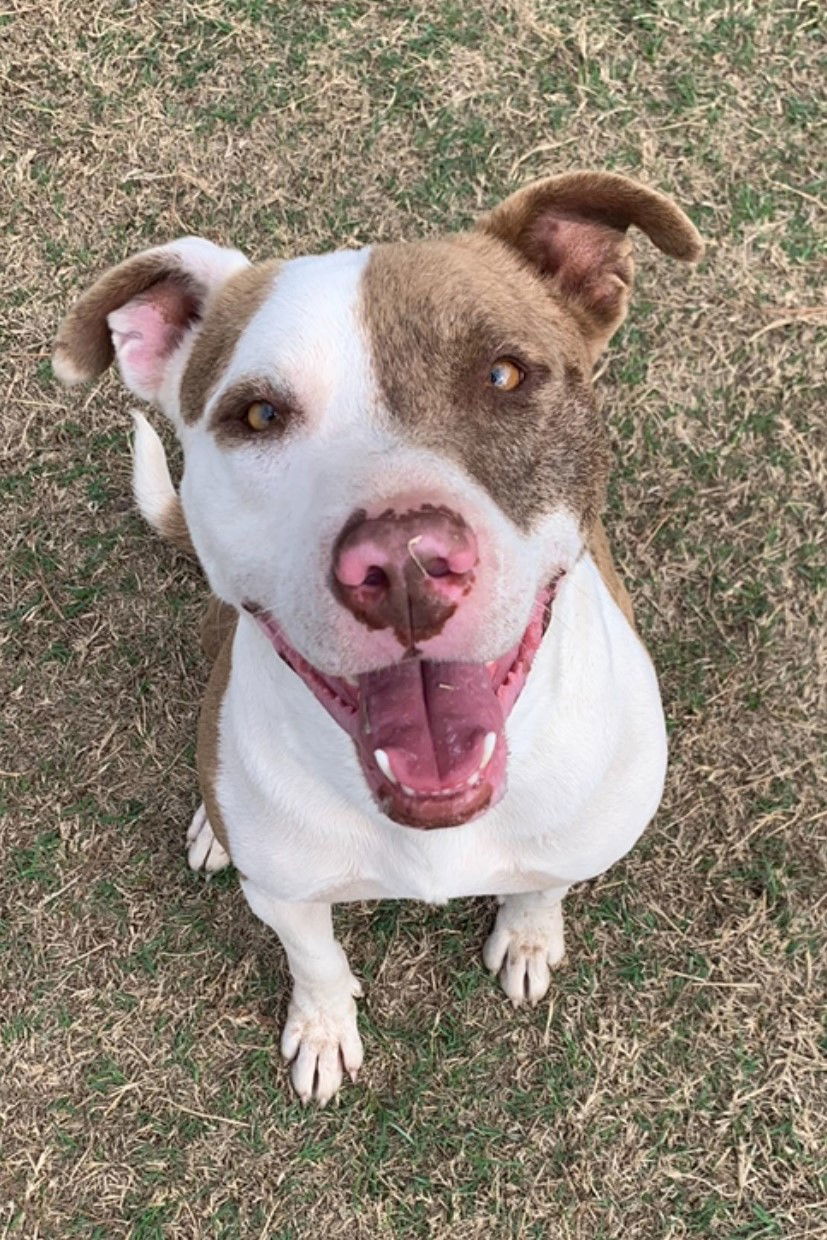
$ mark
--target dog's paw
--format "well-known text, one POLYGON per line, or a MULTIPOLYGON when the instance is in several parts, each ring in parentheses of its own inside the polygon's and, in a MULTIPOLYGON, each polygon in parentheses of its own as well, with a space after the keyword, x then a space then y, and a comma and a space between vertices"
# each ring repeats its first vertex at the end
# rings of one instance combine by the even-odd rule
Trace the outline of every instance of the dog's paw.
POLYGON ((357 1012, 355 998, 361 996, 362 989, 358 981, 351 976, 340 991, 325 996, 323 1001, 296 985, 291 1000, 281 1042, 282 1055, 289 1062, 292 1083, 303 1104, 314 1101, 322 1106, 332 1099, 339 1090, 345 1071, 354 1082, 363 1061, 363 1048, 357 1025, 357 1012))
POLYGON ((507 898, 498 912, 494 927, 483 949, 483 960, 490 972, 499 977, 502 988, 515 1007, 526 1001, 533 1005, 543 998, 550 986, 550 970, 561 962, 565 953, 562 909, 559 902, 551 907, 515 905, 507 898))
POLYGON ((225 868, 230 862, 230 857, 216 837, 210 824, 203 802, 194 815, 187 832, 187 857, 190 868, 194 871, 211 875, 225 868))

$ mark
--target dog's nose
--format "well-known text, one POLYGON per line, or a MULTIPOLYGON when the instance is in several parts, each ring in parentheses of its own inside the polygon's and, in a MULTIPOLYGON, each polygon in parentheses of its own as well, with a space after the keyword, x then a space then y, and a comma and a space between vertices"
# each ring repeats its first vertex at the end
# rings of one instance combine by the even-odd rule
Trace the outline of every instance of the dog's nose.
POLYGON ((475 535, 462 517, 445 507, 424 505, 398 512, 391 506, 378 517, 369 518, 363 513, 354 514, 338 538, 333 555, 333 587, 336 598, 370 629, 392 628, 406 649, 437 634, 473 587, 478 551, 475 535))

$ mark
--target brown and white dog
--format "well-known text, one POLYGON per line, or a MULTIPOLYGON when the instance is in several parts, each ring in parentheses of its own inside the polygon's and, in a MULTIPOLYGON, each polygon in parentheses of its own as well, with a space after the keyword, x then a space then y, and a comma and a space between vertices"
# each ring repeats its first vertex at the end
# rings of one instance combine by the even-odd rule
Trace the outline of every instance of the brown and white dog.
POLYGON ((213 872, 233 858, 250 908, 282 939, 294 982, 282 1044, 299 1095, 325 1102, 363 1062, 355 1000, 361 990, 332 931, 331 906, 336 901, 395 898, 443 902, 457 896, 496 895, 501 903, 483 958, 514 1003, 540 1000, 564 951, 561 900, 571 884, 600 874, 630 849, 657 809, 666 767, 666 738, 656 676, 633 624, 628 596, 615 574, 600 521, 609 461, 606 431, 590 387, 594 362, 626 314, 634 270, 627 228, 634 224, 671 257, 695 262, 703 249, 695 227, 669 199, 615 174, 578 172, 540 180, 512 195, 467 234, 252 265, 238 252, 192 237, 141 253, 104 274, 63 320, 55 350, 55 371, 67 383, 93 379, 116 357, 126 387, 170 417, 184 448, 184 475, 176 496, 159 439, 140 415, 136 417, 135 488, 139 506, 152 525, 180 542, 191 540, 216 598, 206 636, 215 660, 199 731, 200 806, 188 833, 190 865, 213 872))

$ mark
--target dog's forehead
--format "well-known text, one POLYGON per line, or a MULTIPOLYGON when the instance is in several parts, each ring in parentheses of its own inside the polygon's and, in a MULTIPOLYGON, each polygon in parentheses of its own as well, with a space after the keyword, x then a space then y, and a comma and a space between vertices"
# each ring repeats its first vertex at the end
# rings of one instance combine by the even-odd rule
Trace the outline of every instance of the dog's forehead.
POLYGON ((361 281, 370 256, 370 248, 294 258, 279 265, 267 293, 241 333, 223 381, 228 385, 248 376, 285 381, 310 407, 325 403, 335 385, 357 382, 365 368, 364 345, 360 331, 358 312, 361 281))
MULTIPOLYGON (((502 246, 476 243, 470 238, 450 237, 434 241, 397 243, 300 257, 271 265, 270 286, 238 338, 228 379, 257 370, 268 357, 284 369, 302 372, 313 366, 319 374, 344 363, 346 381, 357 350, 379 365, 385 348, 404 346, 404 336, 444 336, 449 344, 458 319, 467 328, 469 313, 512 328, 514 334, 531 335, 531 314, 526 322, 525 272, 519 264, 502 261, 502 246), (391 324, 401 328, 402 341, 391 324)), ((539 297, 544 312, 548 309, 548 297, 539 297)))
POLYGON ((457 362, 463 349, 482 351, 489 347, 545 358, 554 343, 576 358, 582 350, 570 317, 549 292, 548 286, 513 250, 477 231, 423 241, 374 247, 362 281, 361 314, 376 366, 381 371, 398 370, 405 356, 431 355, 438 373, 440 361, 448 367, 457 362))

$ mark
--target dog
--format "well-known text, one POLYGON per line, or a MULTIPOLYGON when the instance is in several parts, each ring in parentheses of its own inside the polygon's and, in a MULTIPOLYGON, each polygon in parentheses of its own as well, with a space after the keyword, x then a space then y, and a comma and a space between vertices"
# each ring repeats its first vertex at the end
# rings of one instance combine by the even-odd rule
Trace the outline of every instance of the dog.
POLYGON ((676 260, 698 261, 703 243, 689 219, 670 199, 621 175, 584 171, 543 178, 515 192, 464 234, 253 264, 240 252, 192 236, 140 253, 105 273, 65 316, 55 343, 54 371, 67 384, 92 380, 116 359, 126 388, 170 418, 183 446, 181 491, 173 487, 161 442, 142 415, 136 415, 134 489, 143 516, 163 535, 195 550, 212 590, 203 643, 214 660, 198 730, 198 767, 203 800, 187 832, 189 864, 210 874, 233 860, 251 910, 276 932, 286 952, 293 984, 281 1045, 299 1098, 326 1103, 363 1063, 355 1000, 362 992, 331 926, 335 902, 396 898, 442 903, 456 897, 496 896, 499 909, 482 957, 514 1005, 541 1000, 564 953, 562 901, 571 885, 601 874, 631 849, 660 804, 667 760, 666 732, 656 677, 600 524, 611 454, 591 383, 596 361, 627 313, 633 279, 631 225, 676 260))

